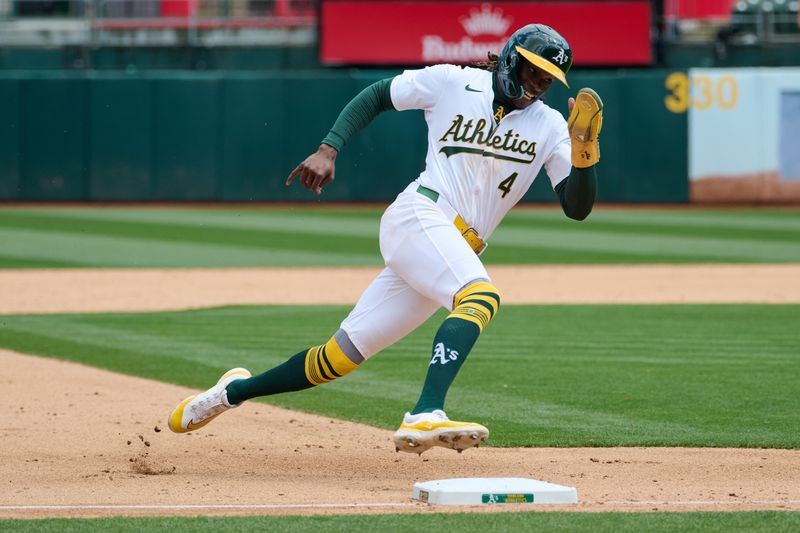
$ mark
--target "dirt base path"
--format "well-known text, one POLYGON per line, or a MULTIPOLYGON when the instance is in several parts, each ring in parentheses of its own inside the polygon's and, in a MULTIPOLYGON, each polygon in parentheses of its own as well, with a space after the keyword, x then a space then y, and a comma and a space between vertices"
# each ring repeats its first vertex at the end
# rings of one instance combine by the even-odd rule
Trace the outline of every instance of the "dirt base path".
POLYGON ((411 487, 415 481, 457 477, 528 477, 577 487, 580 505, 549 507, 562 510, 687 510, 800 509, 800 450, 695 449, 653 448, 505 449, 482 448, 459 454, 436 448, 421 456, 395 453, 389 431, 312 415, 307 415, 252 402, 194 434, 174 435, 164 426, 165 413, 192 390, 112 373, 71 363, 0 351, 0 364, 4 370, 0 399, 1 427, 0 478, 4 485, 0 501, 0 517, 129 515, 134 514, 299 514, 420 511, 433 508, 410 501, 411 487))
MULTIPOLYGON (((380 270, 375 268, 250 268, 241 269, 113 269, 0 270, 0 313, 98 312, 119 311, 150 311, 237 304, 352 304, 380 270)), ((741 265, 509 266, 489 267, 489 274, 502 293, 504 303, 623 303, 800 303, 800 264, 747 264, 741 265)))
MULTIPOLYGON (((276 408, 252 401, 195 434, 173 435, 164 425, 165 415, 190 389, 117 374, 75 364, 0 350, 0 484, 0 517, 145 515, 282 514, 536 510, 618 511, 800 509, 800 450, 651 448, 505 449, 482 448, 459 454, 437 448, 420 456, 394 453, 390 431, 276 408), (410 501, 411 487, 415 481, 457 477, 507 477, 533 478, 576 487, 580 503, 572 506, 433 507, 410 501)), ((170 309, 227 303, 312 302, 321 282, 336 292, 335 303, 351 303, 374 273, 374 269, 310 271, 237 271, 0 271, 1 313, 170 309)), ((508 293, 505 301, 575 301, 576 283, 585 284, 587 301, 718 301, 799 302, 798 265, 716 267, 579 267, 491 269, 496 282, 508 293)))

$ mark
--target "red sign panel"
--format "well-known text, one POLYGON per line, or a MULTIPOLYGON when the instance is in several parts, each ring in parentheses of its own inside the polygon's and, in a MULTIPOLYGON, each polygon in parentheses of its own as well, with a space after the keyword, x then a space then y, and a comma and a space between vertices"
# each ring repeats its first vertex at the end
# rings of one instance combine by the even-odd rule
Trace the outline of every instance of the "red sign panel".
POLYGON ((518 28, 531 23, 542 23, 551 26, 564 36, 572 47, 575 65, 646 65, 651 63, 650 3, 646 1, 572 2, 519 2, 375 1, 327 0, 322 2, 320 20, 320 60, 326 64, 352 64, 389 65, 451 63, 462 64, 486 58, 488 50, 498 54, 510 35, 518 28))
POLYGON ((677 2, 671 2, 666 5, 665 10, 667 15, 675 16, 681 19, 730 19, 732 10, 735 0, 677 0, 677 2))

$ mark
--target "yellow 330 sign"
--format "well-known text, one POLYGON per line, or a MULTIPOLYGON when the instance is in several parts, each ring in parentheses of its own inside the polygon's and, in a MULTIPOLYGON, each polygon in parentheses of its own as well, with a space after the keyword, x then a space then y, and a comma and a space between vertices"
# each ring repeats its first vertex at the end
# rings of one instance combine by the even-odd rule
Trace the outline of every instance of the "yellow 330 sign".
POLYGON ((697 75, 690 78, 685 72, 673 72, 665 78, 665 87, 669 92, 664 99, 664 104, 669 111, 675 113, 684 113, 691 107, 697 110, 706 110, 716 105, 723 110, 731 110, 737 105, 738 97, 738 86, 736 78, 730 75, 723 75, 713 78, 706 75, 697 75))

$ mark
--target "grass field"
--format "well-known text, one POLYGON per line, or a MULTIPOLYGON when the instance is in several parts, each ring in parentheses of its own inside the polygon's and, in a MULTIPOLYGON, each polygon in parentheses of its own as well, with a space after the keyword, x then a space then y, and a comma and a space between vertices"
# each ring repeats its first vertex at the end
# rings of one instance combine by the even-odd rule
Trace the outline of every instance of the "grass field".
POLYGON ((772 512, 729 513, 708 512, 704 513, 620 513, 536 513, 448 514, 355 516, 279 517, 171 518, 125 518, 82 520, 0 521, 0 531, 58 533, 141 532, 139 531, 181 533, 191 531, 233 532, 262 531, 294 533, 313 531, 365 532, 386 531, 405 532, 433 530, 477 530, 487 533, 517 531, 564 531, 602 533, 696 531, 725 533, 739 531, 772 533, 797 530, 800 526, 800 513, 772 512))
MULTIPOLYGON (((491 424, 493 446, 616 446, 621 445, 798 448, 797 414, 800 408, 796 377, 800 374, 800 305, 505 305, 478 344, 448 397, 448 413, 455 417, 467 413, 491 424)), ((189 208, 0 208, 0 268, 91 267, 218 267, 344 265, 380 265, 377 236, 380 208, 189 208)), ((239 306, 179 312, 0 316, 0 347, 72 361, 198 388, 215 381, 221 370, 240 364, 258 372, 329 336, 347 311, 348 306, 239 306)), ((571 222, 555 209, 514 210, 495 234, 483 258, 490 264, 700 263, 800 263, 800 210, 599 209, 584 223, 571 222)), ((190 530, 353 531, 477 528, 486 531, 532 530, 609 531, 787 531, 800 530, 800 513, 752 512, 744 513, 559 513, 213 518, 144 518, 88 520, 0 521, 0 531, 190 530)), ((269 398, 276 405, 392 428, 414 400, 424 376, 436 318, 346 379, 302 393, 269 398)))
MULTIPOLYGON (((0 209, 0 268, 31 267, 205 267, 315 265, 381 265, 377 242, 380 208, 352 209, 262 209, 66 208, 62 209, 30 208, 0 209)), ((631 210, 598 209, 586 222, 569 221, 556 209, 514 210, 496 231, 483 258, 488 264, 585 263, 708 263, 731 262, 800 262, 800 212, 788 210, 631 210)))
MULTIPOLYGON (((597 305, 589 306, 504 306, 501 316, 481 338, 448 399, 450 415, 468 415, 490 423, 496 436, 491 443, 500 446, 614 446, 625 445, 767 447, 790 448, 800 446, 795 417, 800 410, 796 376, 800 375, 800 336, 786 326, 800 315, 800 305, 705 305, 627 306, 597 305)), ((0 346, 22 352, 42 354, 201 389, 214 382, 225 369, 241 365, 260 373, 333 333, 349 307, 234 307, 167 313, 0 316, 0 346)), ((444 313, 346 378, 306 392, 270 399, 280 405, 389 428, 397 425, 397 416, 412 406, 424 378, 433 333, 444 313)))

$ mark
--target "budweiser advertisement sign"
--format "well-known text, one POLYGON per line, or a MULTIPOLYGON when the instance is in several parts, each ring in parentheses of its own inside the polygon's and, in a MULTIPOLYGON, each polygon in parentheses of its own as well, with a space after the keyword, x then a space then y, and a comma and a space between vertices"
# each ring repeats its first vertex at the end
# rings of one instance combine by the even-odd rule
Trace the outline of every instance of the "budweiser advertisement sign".
POLYGON ((572 46, 575 65, 646 65, 651 63, 650 3, 646 1, 494 2, 408 1, 386 1, 322 0, 320 20, 320 52, 322 63, 332 65, 360 64, 365 65, 415 65, 441 63, 463 64, 486 58, 487 52, 499 53, 509 36, 519 27, 532 23, 545 23, 560 32, 572 46))

